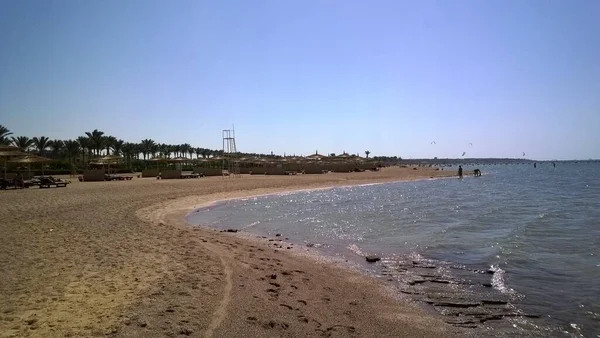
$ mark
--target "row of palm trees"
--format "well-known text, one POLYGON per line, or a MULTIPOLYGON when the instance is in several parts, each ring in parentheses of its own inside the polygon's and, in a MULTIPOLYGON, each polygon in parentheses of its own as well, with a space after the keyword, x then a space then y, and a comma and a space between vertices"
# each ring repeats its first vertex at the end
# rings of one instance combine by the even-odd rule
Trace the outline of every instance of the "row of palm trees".
MULTIPOLYGON (((223 150, 215 150, 198 147, 194 147, 187 143, 176 145, 158 143, 151 139, 143 139, 138 143, 126 142, 96 129, 72 140, 52 140, 45 136, 34 137, 20 136, 15 136, 5 127, 0 124, 0 145, 12 145, 19 148, 25 152, 29 152, 59 160, 68 159, 71 164, 77 161, 87 163, 96 158, 109 155, 123 156, 129 166, 133 160, 147 160, 159 156, 169 158, 173 157, 206 158, 222 155, 223 150)), ((249 153, 242 153, 241 156, 250 157, 279 157, 272 155, 249 153)), ((365 151, 367 158, 371 152, 365 151)))
POLYGON ((13 134, 5 127, 0 125, 0 145, 12 145, 25 152, 29 152, 59 160, 67 158, 72 162, 79 159, 83 162, 90 161, 95 158, 110 155, 123 156, 128 162, 134 159, 148 159, 159 156, 169 158, 174 157, 205 158, 222 154, 222 151, 197 147, 193 147, 189 144, 171 145, 158 143, 150 139, 145 139, 138 143, 126 142, 113 136, 107 135, 103 132, 96 129, 73 140, 52 140, 45 136, 36 137, 18 136, 10 136, 13 134))

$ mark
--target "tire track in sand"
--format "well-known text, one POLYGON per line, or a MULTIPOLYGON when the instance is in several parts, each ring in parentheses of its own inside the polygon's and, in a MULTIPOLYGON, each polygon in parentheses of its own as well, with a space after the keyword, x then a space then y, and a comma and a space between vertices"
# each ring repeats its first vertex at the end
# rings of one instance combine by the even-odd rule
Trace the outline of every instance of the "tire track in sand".
MULTIPOLYGON (((233 270, 227 260, 232 258, 228 252, 218 246, 201 241, 198 241, 198 244, 204 247, 214 254, 218 256, 221 262, 225 276, 225 286, 223 290, 223 296, 218 306, 213 313, 212 318, 208 327, 203 336, 209 338, 213 336, 215 331, 222 323, 227 313, 227 308, 231 300, 231 294, 233 285, 232 278, 232 274, 233 270)), ((136 215, 141 219, 147 222, 152 222, 163 225, 169 224, 176 227, 183 228, 189 227, 182 218, 181 210, 189 210, 190 202, 185 199, 180 199, 175 201, 171 201, 153 206, 140 209, 136 211, 136 215), (182 204, 186 207, 181 208, 182 204)))
POLYGON ((223 297, 219 305, 213 314, 213 317, 206 332, 205 331, 204 337, 209 338, 213 336, 214 332, 220 325, 224 319, 226 314, 226 310, 229 303, 231 299, 232 283, 232 269, 223 256, 223 253, 219 253, 212 250, 211 251, 218 255, 224 268, 226 283, 223 292, 223 297))

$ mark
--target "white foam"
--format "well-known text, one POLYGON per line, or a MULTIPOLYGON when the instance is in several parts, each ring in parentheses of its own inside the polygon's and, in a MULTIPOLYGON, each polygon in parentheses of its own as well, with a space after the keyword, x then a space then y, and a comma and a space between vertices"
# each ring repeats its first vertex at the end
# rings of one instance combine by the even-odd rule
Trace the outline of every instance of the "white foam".
POLYGON ((360 256, 364 256, 365 255, 361 250, 356 244, 351 244, 346 248, 348 249, 354 253, 360 256))
POLYGON ((507 293, 509 294, 514 293, 514 290, 506 286, 506 272, 496 265, 491 265, 490 270, 494 272, 492 276, 492 278, 491 283, 493 287, 503 293, 507 293))
POLYGON ((257 221, 253 222, 243 227, 245 229, 249 228, 253 226, 261 223, 260 221, 257 221))

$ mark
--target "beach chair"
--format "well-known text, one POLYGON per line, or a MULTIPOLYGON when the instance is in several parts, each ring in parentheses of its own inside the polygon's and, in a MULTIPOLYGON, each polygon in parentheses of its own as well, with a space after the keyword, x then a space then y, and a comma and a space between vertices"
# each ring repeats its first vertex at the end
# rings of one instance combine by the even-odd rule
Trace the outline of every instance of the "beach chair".
POLYGON ((47 176, 45 177, 41 177, 40 180, 40 185, 39 183, 40 188, 50 188, 51 186, 60 187, 65 187, 70 183, 69 181, 65 181, 58 179, 56 179, 51 176, 47 176))

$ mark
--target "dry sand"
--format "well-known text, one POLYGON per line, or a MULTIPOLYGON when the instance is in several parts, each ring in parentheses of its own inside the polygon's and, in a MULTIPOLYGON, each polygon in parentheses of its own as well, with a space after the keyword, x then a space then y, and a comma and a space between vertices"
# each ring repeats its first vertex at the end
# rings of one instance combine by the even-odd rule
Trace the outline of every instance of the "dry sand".
POLYGON ((260 242, 209 229, 190 227, 183 217, 196 206, 222 199, 300 189, 436 177, 455 173, 425 169, 387 168, 380 172, 286 176, 245 176, 238 179, 217 177, 186 180, 135 179, 131 181, 74 183, 65 188, 0 191, 0 337, 175 337, 182 336, 205 337, 451 337, 460 332, 411 304, 389 297, 381 282, 350 270, 289 253, 291 250, 273 248, 268 242, 260 242))

